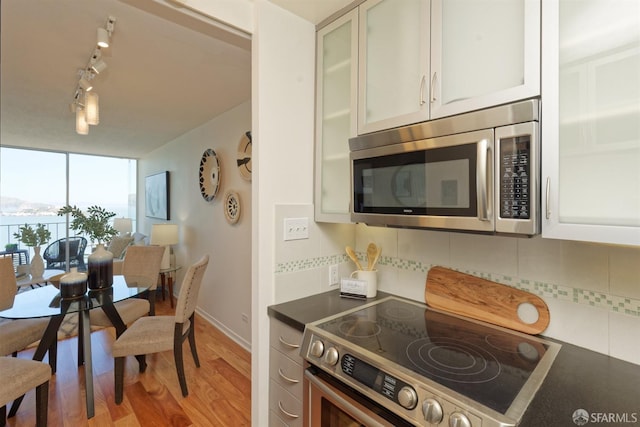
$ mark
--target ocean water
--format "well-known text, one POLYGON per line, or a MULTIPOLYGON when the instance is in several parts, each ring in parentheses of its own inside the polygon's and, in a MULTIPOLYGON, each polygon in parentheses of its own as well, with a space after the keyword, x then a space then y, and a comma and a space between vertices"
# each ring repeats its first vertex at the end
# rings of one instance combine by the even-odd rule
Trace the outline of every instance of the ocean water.
MULTIPOLYGON (((17 243, 20 249, 29 249, 19 242, 13 236, 14 233, 19 231, 19 227, 24 225, 25 223, 34 226, 39 223, 43 224, 48 228, 51 233, 51 242, 66 236, 66 220, 64 216, 50 215, 40 215, 36 216, 28 215, 0 215, 0 251, 4 251, 6 243, 17 243)), ((117 213, 115 218, 124 217, 129 217, 127 208, 121 209, 117 209, 106 207, 109 211, 117 213)), ((71 231, 72 236, 75 233, 71 231)), ((31 249, 31 255, 34 253, 31 249)))

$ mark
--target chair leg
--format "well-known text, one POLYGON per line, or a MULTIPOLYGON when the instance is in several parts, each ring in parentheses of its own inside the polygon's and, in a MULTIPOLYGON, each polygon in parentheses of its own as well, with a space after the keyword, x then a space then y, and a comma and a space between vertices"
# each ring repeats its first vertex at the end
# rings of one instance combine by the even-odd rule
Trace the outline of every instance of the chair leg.
POLYGON ((52 374, 56 374, 57 362, 57 337, 52 343, 48 351, 49 353, 49 364, 51 368, 52 372, 52 374))
POLYGON ((136 358, 138 360, 139 364, 139 371, 140 373, 144 373, 146 370, 147 365, 146 360, 146 355, 142 354, 144 355, 137 355, 136 358))
POLYGON ((49 385, 49 381, 46 382, 36 387, 36 427, 47 427, 48 411, 49 385))
POLYGON ((114 367, 115 389, 115 400, 116 404, 120 404, 123 399, 123 383, 124 377, 125 357, 118 357, 114 359, 114 367))
POLYGON ((184 369, 182 346, 183 341, 182 334, 182 323, 176 323, 174 334, 174 358, 176 366, 177 373, 183 397, 186 397, 188 394, 184 369))
POLYGON ((151 316, 155 316, 155 305, 156 293, 156 289, 152 290, 148 290, 148 299, 150 304, 150 308, 149 315, 151 316))
POLYGON ((6 423, 6 405, 2 405, 4 406, 0 407, 0 414, 1 422, 0 426, 3 427, 5 427, 6 423))
POLYGON ((192 315, 190 319, 190 326, 189 335, 188 337, 192 355, 196 366, 200 368, 200 364, 197 352, 196 344, 195 339, 195 325, 194 323, 195 319, 195 315, 192 315))

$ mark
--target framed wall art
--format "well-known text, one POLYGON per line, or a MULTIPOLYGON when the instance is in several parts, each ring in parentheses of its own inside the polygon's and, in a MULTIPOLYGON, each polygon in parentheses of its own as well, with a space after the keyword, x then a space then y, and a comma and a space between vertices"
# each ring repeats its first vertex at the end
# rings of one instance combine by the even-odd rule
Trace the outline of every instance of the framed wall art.
POLYGON ((145 211, 146 217, 168 220, 170 219, 170 210, 169 175, 169 171, 163 172, 148 176, 145 179, 145 211))

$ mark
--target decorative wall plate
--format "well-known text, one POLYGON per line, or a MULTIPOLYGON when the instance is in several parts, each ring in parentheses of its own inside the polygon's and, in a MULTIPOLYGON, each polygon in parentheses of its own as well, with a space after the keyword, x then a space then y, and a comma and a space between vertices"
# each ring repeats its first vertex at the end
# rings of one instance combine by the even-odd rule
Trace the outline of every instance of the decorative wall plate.
POLYGON ((224 199, 224 210, 225 216, 227 220, 230 224, 235 224, 239 220, 240 214, 240 202, 239 195, 234 191, 230 190, 226 192, 224 199))
POLYGON ((242 137, 238 145, 237 164, 240 174, 245 180, 251 181, 251 165, 252 143, 252 139, 251 132, 247 131, 242 137))
POLYGON ((199 183, 201 194, 206 201, 212 201, 218 192, 220 181, 220 165, 216 154, 213 149, 207 149, 203 154, 200 162, 199 173, 199 183))

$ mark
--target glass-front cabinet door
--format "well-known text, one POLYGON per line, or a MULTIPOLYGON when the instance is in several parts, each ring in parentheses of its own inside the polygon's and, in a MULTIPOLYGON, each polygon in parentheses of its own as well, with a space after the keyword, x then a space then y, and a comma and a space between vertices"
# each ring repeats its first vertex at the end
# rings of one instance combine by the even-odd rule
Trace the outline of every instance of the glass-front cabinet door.
POLYGON ((315 196, 315 220, 323 222, 350 222, 350 181, 349 148, 348 139, 356 134, 357 70, 357 41, 358 19, 357 9, 355 9, 318 31, 317 36, 317 92, 315 196))
POLYGON ((540 95, 540 0, 432 0, 430 104, 432 119, 493 106, 540 95))
POLYGON ((546 180, 546 195, 543 199, 543 237, 634 245, 640 246, 640 2, 633 0, 610 1, 606 0, 561 1, 543 0, 542 117, 542 170, 543 186, 546 180))
POLYGON ((429 116, 428 90, 430 37, 429 33, 430 7, 430 0, 368 0, 359 6, 360 15, 359 46, 358 133, 362 134, 427 120, 429 116))

